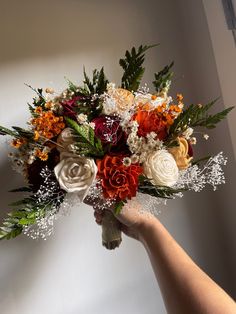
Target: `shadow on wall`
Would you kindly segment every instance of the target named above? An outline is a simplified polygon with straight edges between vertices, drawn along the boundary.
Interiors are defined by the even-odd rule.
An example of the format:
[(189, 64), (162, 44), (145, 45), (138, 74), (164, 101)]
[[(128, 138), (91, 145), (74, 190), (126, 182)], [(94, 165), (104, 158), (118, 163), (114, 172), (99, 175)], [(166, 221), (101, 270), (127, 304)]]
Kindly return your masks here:
[[(18, 287), (18, 291), (24, 296), (29, 291), (34, 284), (35, 276), (27, 276), (27, 274), (33, 273), (35, 268), (37, 268), (37, 262), (45, 247), (43, 245), (43, 241), (33, 241), (25, 236), (22, 235), (14, 239), (0, 241), (0, 254), (1, 258), (0, 273), (0, 301), (2, 313), (7, 313), (9, 302), (13, 302), (8, 298), (12, 295), (8, 291), (14, 291), (15, 287)], [(2, 220), (10, 210), (10, 208), (8, 204), (21, 198), (23, 193), (6, 193), (10, 190), (24, 185), (22, 176), (15, 174), (11, 168), (10, 162), (6, 160), (5, 162), (1, 163), (0, 170), (1, 181), (0, 198), (0, 220), (2, 226)], [(22, 276), (22, 274), (25, 274), (25, 282)]]

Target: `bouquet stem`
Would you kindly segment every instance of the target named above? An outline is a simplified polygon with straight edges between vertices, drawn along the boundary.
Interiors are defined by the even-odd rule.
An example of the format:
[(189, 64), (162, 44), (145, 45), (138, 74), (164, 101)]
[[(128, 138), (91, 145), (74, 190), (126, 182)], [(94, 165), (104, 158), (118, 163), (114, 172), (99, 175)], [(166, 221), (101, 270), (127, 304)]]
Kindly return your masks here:
[(119, 221), (118, 221), (110, 210), (105, 210), (104, 215), (102, 221), (102, 243), (108, 250), (112, 250), (119, 246), (122, 240), (121, 235), (120, 225)]

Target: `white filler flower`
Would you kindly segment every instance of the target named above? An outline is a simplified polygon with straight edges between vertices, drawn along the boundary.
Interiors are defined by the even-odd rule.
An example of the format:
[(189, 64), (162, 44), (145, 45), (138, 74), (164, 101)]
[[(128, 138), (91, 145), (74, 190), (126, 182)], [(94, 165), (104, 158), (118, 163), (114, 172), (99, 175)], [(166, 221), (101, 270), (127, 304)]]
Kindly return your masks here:
[(159, 150), (148, 154), (148, 155), (143, 165), (144, 173), (151, 181), (152, 184), (155, 185), (163, 186), (167, 186), (171, 187), (172, 186), (177, 182), (179, 174), (178, 168), (174, 158), (173, 157), (170, 153), (165, 150)]
[(61, 188), (62, 189), (69, 193), (76, 193), (81, 203), (87, 195), (90, 188), (96, 177), (97, 171), (97, 167), (93, 159), (84, 157), (71, 153), (67, 152), (63, 152), (60, 156), (61, 160), (54, 169), (55, 174)]

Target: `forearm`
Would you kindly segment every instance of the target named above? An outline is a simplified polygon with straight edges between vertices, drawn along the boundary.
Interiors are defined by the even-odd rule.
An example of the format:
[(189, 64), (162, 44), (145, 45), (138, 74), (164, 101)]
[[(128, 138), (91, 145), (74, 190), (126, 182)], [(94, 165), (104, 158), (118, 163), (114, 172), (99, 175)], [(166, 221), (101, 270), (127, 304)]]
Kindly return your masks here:
[(140, 238), (148, 253), (157, 279), (165, 302), (168, 313), (176, 313), (187, 314), (191, 313), (202, 314), (208, 313), (217, 314), (231, 314), (236, 313), (236, 307), (234, 301), (212, 280), (198, 267), (176, 242), (164, 227), (158, 220), (154, 219), (142, 225), (140, 229)]

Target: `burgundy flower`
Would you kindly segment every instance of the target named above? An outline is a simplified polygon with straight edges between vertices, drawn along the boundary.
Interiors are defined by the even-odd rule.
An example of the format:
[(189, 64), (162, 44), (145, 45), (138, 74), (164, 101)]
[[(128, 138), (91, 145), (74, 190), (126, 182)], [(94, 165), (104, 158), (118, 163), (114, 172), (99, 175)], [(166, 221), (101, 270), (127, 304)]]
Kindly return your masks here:
[(119, 141), (122, 135), (123, 131), (120, 125), (120, 123), (119, 118), (110, 116), (103, 115), (103, 116), (98, 117), (93, 119), (92, 122), (95, 123), (95, 135), (105, 144), (109, 144), (116, 145)]
[(42, 170), (46, 166), (51, 170), (55, 169), (54, 168), (58, 163), (60, 159), (59, 153), (57, 149), (55, 147), (49, 154), (48, 159), (47, 161), (43, 161), (39, 159), (37, 159), (31, 164), (27, 165), (26, 173), (27, 177), (28, 183), (32, 186), (33, 192), (37, 192), (37, 191), (40, 187), (40, 185), (44, 183), (44, 179), (43, 178), (40, 174)]
[(126, 144), (127, 136), (120, 125), (120, 120), (118, 117), (112, 116), (103, 115), (101, 116), (93, 119), (92, 122), (95, 123), (95, 134), (102, 142), (104, 147), (108, 147), (108, 151), (111, 153), (118, 152), (125, 152), (127, 153), (128, 148)]
[(64, 115), (73, 119), (75, 119), (76, 114), (77, 114), (75, 110), (74, 110), (78, 105), (78, 101), (80, 101), (82, 97), (80, 96), (74, 96), (74, 97), (68, 100), (63, 100), (61, 103), (61, 104), (63, 107), (63, 115)]
[(193, 148), (189, 140), (188, 143), (188, 155), (191, 157), (193, 157)]

